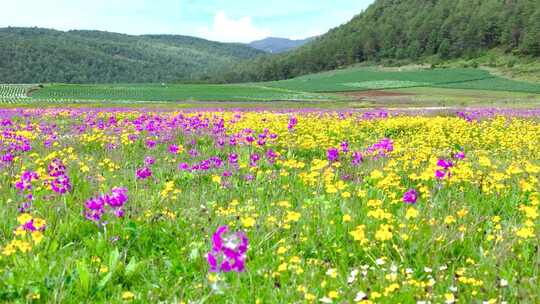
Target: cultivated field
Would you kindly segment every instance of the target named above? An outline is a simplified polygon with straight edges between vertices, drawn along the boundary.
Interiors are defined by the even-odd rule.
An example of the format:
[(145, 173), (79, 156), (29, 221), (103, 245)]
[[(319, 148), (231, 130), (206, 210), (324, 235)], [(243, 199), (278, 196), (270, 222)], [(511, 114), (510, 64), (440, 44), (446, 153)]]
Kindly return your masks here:
[(0, 302), (111, 303), (129, 302), (159, 303), (505, 303), (540, 303), (539, 282), (540, 188), (540, 112), (536, 110), (485, 110), (447, 113), (319, 111), (216, 111), (190, 110), (181, 112), (120, 109), (17, 109), (0, 111), (1, 121), (0, 230)]
[[(365, 101), (365, 103), (356, 103), (353, 107), (394, 106), (448, 106), (454, 103), (462, 106), (467, 104), (502, 105), (506, 103), (512, 107), (518, 104), (533, 105), (540, 103), (540, 84), (510, 80), (493, 75), (484, 70), (474, 69), (406, 69), (402, 71), (389, 69), (373, 68), (354, 68), (304, 76), (289, 80), (261, 83), (222, 85), (194, 84), (113, 84), (87, 85), (47, 84), (43, 87), (8, 85), (0, 86), (0, 102), (21, 104), (36, 103), (44, 104), (95, 103), (111, 102), (128, 104), (135, 101), (140, 102), (187, 103), (224, 101), (229, 102), (265, 102), (269, 101), (294, 102), (315, 102), (315, 107), (328, 107), (316, 104), (321, 102), (352, 101)], [(384, 93), (364, 94), (374, 90)]]
[(267, 86), (315, 92), (330, 92), (375, 90), (384, 89), (417, 88), (429, 87), (436, 88), (469, 89), (522, 92), (540, 94), (540, 84), (510, 80), (491, 74), (485, 70), (469, 68), (431, 69), (405, 69), (401, 71), (397, 69), (392, 70), (371, 67), (367, 68), (353, 68), (303, 76), (288, 80), (267, 83)]

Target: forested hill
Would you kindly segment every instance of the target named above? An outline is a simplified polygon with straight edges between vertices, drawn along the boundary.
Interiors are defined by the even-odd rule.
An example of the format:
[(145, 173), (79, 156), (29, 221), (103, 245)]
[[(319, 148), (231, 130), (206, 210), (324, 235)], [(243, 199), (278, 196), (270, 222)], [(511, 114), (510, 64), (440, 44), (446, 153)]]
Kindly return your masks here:
[(496, 48), (519, 55), (540, 56), (540, 2), (536, 0), (376, 0), (372, 5), (349, 22), (330, 31), (314, 41), (291, 52), (275, 56), (265, 56), (247, 64), (242, 64), (226, 73), (220, 73), (221, 81), (248, 81), (282, 79), (309, 73), (335, 69), (344, 66), (365, 61), (404, 59), (417, 60), (421, 58), (439, 58), (446, 59), (467, 57), (473, 58), (492, 48)]
[(263, 52), (241, 44), (225, 44), (192, 37), (167, 35), (134, 36), (98, 31), (72, 31), (66, 32), (36, 28), (0, 28), (0, 83), (31, 83), (54, 82), (77, 83), (109, 83), (164, 82), (195, 79), (213, 69), (245, 59), (253, 58)]

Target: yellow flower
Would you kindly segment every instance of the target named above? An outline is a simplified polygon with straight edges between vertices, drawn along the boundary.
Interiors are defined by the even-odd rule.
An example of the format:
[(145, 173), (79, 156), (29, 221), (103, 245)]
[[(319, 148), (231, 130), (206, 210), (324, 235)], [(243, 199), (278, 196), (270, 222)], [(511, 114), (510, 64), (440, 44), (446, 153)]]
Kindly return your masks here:
[(19, 224), (23, 225), (32, 220), (32, 216), (30, 214), (26, 213), (23, 213), (17, 217), (17, 220)]
[(241, 222), (244, 228), (250, 228), (254, 226), (256, 222), (256, 220), (252, 217), (241, 218)]
[(451, 293), (447, 293), (444, 295), (445, 301), (446, 304), (450, 304), (455, 303), (455, 296)]
[(444, 223), (448, 225), (456, 222), (456, 219), (452, 216), (447, 216), (444, 221)]
[(130, 301), (134, 299), (135, 295), (131, 292), (130, 291), (126, 291), (122, 293), (122, 300), (126, 301)]
[(382, 295), (378, 292), (375, 291), (371, 293), (370, 296), (371, 299), (376, 299), (381, 297)]
[(406, 212), (405, 218), (406, 217), (407, 219), (411, 219), (415, 218), (419, 215), (419, 211), (415, 208), (413, 207), (409, 207)]
[(14, 232), (15, 236), (25, 236), (26, 234), (26, 230), (22, 227), (18, 227)]
[(349, 198), (351, 197), (351, 193), (349, 192), (344, 192), (340, 195), (344, 198)]
[(373, 170), (370, 174), (371, 179), (379, 179), (383, 177), (384, 176), (382, 172), (378, 170)]
[(535, 236), (534, 229), (531, 227), (523, 227), (516, 232), (516, 235), (520, 237), (521, 238), (527, 239), (528, 238), (534, 238)]
[(392, 238), (392, 234), (391, 230), (392, 228), (391, 226), (386, 224), (382, 224), (376, 232), (375, 234), (375, 238), (380, 241), (386, 241), (391, 239)]
[(348, 233), (353, 237), (354, 241), (358, 241), (363, 244), (367, 241), (365, 234), (365, 225), (360, 225), (356, 227), (356, 229)]
[(522, 205), (521, 207), (520, 205), (520, 210), (524, 213), (526, 217), (533, 220), (539, 217), (538, 212), (536, 207), (534, 207)]
[(349, 214), (345, 214), (345, 216), (344, 214), (342, 220), (344, 223), (349, 222), (350, 222), (352, 218), (351, 217)]
[(285, 219), (285, 222), (297, 222), (301, 218), (301, 214), (297, 212), (291, 211), (287, 211)]
[(336, 291), (331, 291), (328, 293), (328, 297), (331, 299), (337, 299), (339, 295), (340, 294)]
[(280, 272), (283, 272), (287, 270), (287, 268), (288, 264), (284, 262), (285, 263), (283, 263), (278, 266), (278, 270), (276, 271)]
[(212, 177), (212, 181), (217, 184), (221, 184), (221, 177), (217, 175), (213, 175)]
[(33, 240), (35, 244), (39, 244), (43, 239), (43, 233), (39, 231), (35, 231), (31, 233), (32, 240)]

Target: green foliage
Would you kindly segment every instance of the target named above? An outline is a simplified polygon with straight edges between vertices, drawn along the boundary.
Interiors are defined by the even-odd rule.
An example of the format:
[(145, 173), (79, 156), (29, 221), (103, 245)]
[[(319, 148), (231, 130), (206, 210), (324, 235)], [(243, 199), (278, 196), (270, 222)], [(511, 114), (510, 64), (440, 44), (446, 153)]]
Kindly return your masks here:
[(211, 69), (231, 64), (236, 61), (255, 57), (264, 52), (239, 44), (230, 44), (214, 42), (192, 37), (159, 35), (135, 36), (96, 31), (73, 31), (65, 32), (35, 28), (2, 28), (0, 32), (0, 83), (48, 83), (52, 82), (73, 83), (101, 83), (166, 82), (182, 80), (191, 80), (204, 73), (208, 73)]
[(263, 81), (284, 79), (315, 72), (330, 70), (365, 61), (381, 61), (387, 59), (416, 60), (434, 55), (443, 59), (465, 58), (469, 59), (481, 56), (483, 52), (497, 47), (518, 55), (540, 56), (540, 10), (537, 0), (518, 0), (512, 1), (490, 0), (406, 0), (402, 1), (388, 0), (377, 0), (368, 9), (345, 24), (336, 28), (294, 51), (277, 56), (265, 56), (259, 57), (248, 63), (241, 63), (234, 68), (234, 72), (223, 71), (213, 78), (218, 81)]
[(5, 103), (11, 103), (24, 101), (28, 99), (27, 92), (33, 87), (30, 85), (12, 85), (0, 84), (0, 102)]

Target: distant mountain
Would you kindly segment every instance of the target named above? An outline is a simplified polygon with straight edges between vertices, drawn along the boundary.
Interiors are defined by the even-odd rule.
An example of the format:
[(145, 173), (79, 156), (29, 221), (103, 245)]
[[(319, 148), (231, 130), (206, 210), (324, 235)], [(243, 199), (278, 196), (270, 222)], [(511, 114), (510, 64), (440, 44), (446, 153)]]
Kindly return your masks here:
[(248, 44), (250, 47), (270, 53), (281, 53), (289, 51), (297, 48), (315, 39), (315, 37), (312, 37), (300, 40), (294, 40), (283, 38), (270, 37), (260, 40), (254, 41)]
[(241, 60), (253, 58), (265, 53), (242, 44), (220, 43), (192, 37), (171, 35), (151, 35), (135, 36), (97, 31), (70, 31), (66, 32), (39, 28), (0, 28), (0, 83), (37, 83), (52, 82), (75, 83), (122, 83), (145, 82), (168, 82), (184, 80), (200, 79), (200, 75), (205, 74), (212, 70)]

